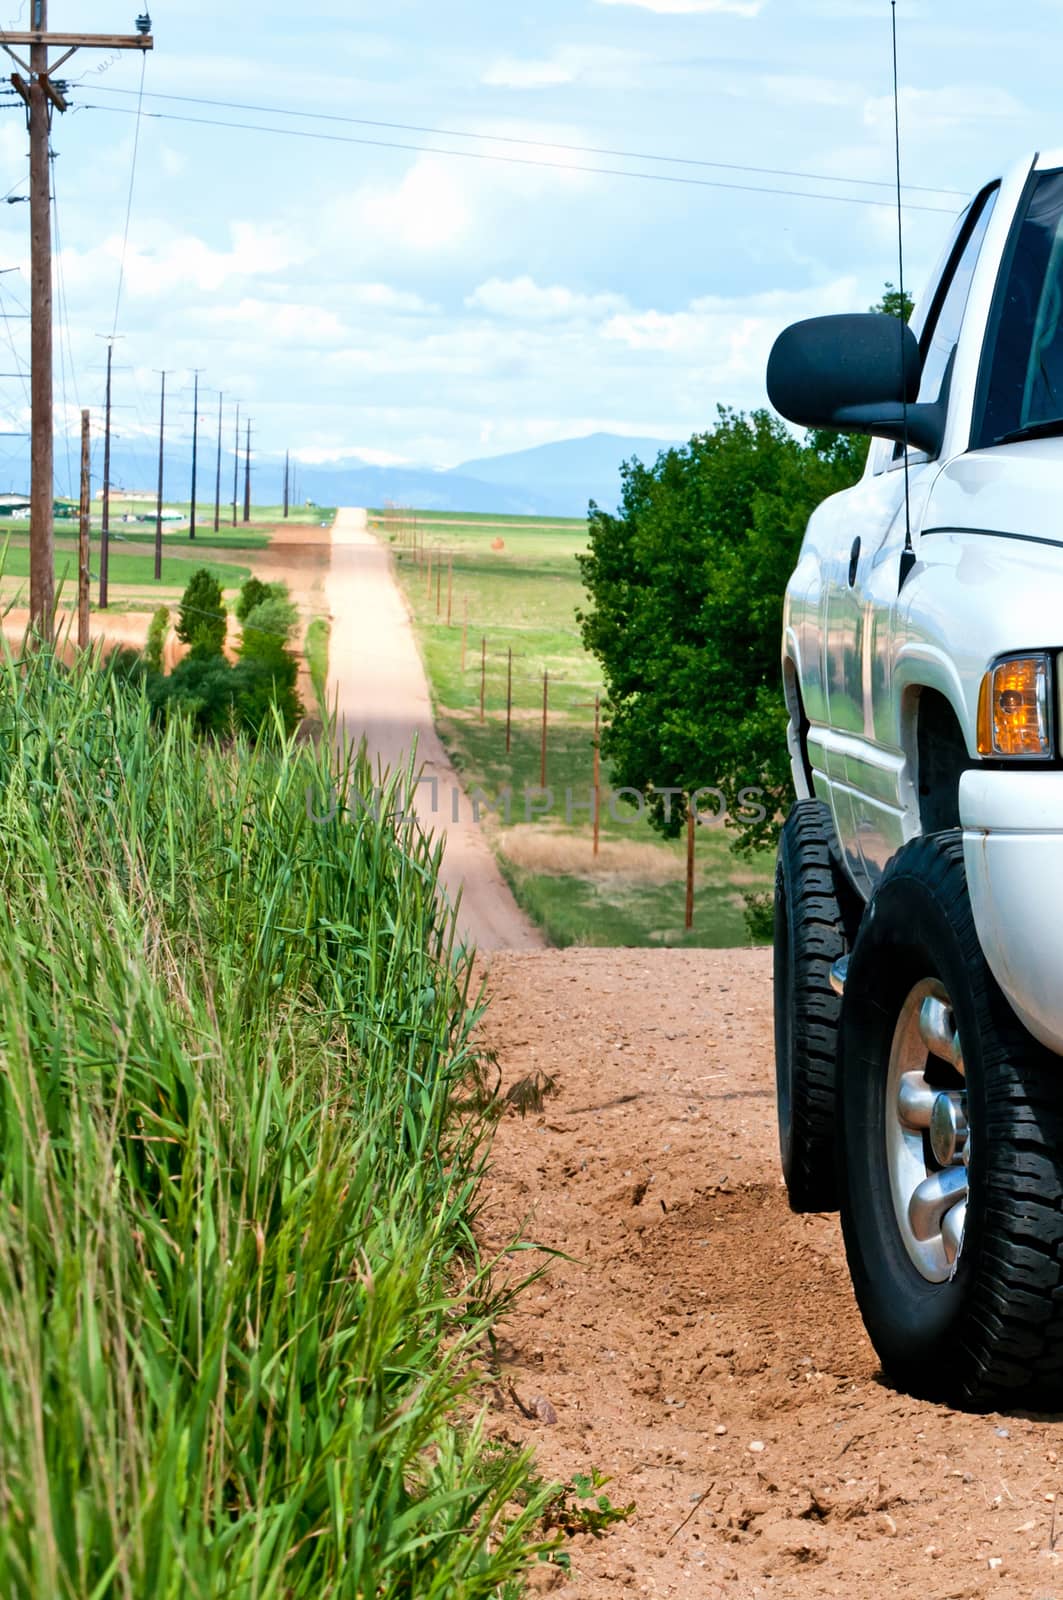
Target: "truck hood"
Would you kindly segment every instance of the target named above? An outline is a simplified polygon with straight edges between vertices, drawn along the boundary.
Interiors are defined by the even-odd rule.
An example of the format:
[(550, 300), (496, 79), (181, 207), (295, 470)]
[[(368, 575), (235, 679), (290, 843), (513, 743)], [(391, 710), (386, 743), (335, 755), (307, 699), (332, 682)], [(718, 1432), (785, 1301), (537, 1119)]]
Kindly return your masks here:
[(1022, 442), (964, 454), (948, 463), (935, 480), (923, 524), (924, 537), (942, 531), (970, 531), (981, 536), (999, 534), (1011, 540), (1063, 545), (1063, 437)]

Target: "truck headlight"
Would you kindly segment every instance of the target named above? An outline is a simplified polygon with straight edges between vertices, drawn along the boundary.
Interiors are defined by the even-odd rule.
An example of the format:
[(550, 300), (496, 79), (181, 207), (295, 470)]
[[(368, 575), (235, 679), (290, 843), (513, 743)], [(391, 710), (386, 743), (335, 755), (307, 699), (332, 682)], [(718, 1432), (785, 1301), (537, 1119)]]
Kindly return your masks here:
[(1046, 651), (999, 658), (987, 671), (980, 688), (977, 725), (977, 744), (980, 755), (1009, 759), (1046, 759), (1052, 756), (1051, 684), (1052, 680), (1051, 657)]

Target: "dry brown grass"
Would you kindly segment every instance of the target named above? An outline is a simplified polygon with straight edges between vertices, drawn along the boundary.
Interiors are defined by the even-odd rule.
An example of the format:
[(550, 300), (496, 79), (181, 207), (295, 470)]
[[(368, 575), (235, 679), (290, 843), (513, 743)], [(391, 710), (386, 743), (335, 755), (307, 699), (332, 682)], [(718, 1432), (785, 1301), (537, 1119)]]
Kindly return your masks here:
[(678, 870), (675, 852), (654, 844), (601, 839), (599, 856), (593, 857), (591, 830), (577, 834), (550, 829), (522, 826), (501, 831), (497, 842), (507, 859), (520, 869), (535, 873), (592, 877), (620, 876), (645, 882), (660, 883), (674, 881)]

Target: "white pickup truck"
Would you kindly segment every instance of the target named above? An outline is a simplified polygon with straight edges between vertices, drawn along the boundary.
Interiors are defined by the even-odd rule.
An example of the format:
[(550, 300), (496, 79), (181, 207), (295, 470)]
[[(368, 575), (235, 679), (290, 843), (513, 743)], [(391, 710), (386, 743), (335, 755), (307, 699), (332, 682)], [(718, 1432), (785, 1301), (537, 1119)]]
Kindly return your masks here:
[(963, 212), (910, 326), (885, 315), (820, 317), (785, 330), (772, 351), (767, 382), (773, 405), (792, 422), (872, 435), (866, 470), (859, 484), (822, 504), (811, 518), (786, 597), (782, 659), (796, 802), (782, 833), (776, 880), (776, 1047), (780, 1145), (793, 1209), (840, 1210), (848, 1262), (865, 1324), (889, 1377), (914, 1392), (973, 1406), (1063, 1406), (1063, 151), (1027, 159), (980, 191)]

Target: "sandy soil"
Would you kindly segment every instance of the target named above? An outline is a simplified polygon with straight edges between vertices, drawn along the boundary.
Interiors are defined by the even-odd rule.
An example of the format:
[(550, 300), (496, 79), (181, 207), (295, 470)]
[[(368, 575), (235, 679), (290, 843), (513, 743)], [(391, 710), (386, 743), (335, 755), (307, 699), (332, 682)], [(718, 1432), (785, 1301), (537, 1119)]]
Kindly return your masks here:
[(538, 1072), (556, 1081), (541, 1114), (507, 1114), (499, 1130), (482, 1226), (486, 1245), (500, 1247), (518, 1232), (571, 1256), (528, 1292), (502, 1331), (501, 1362), (524, 1408), (545, 1397), (557, 1422), (530, 1421), (504, 1393), (494, 1402), (493, 1431), (517, 1443), (534, 1442), (546, 1473), (561, 1478), (595, 1468), (614, 1478), (607, 1491), (615, 1504), (637, 1503), (632, 1520), (595, 1541), (584, 1535), (571, 1542), (572, 1577), (544, 1569), (535, 1582), (573, 1600), (624, 1594), (738, 1600), (752, 1597), (953, 1600), (989, 1593), (1001, 1600), (1059, 1600), (1063, 1590), (1063, 1522), (1053, 1497), (1063, 1494), (1063, 1431), (1057, 1419), (964, 1415), (897, 1395), (883, 1384), (852, 1299), (835, 1218), (793, 1216), (787, 1209), (775, 1152), (769, 951), (566, 951), (493, 956), (483, 1042), (496, 1053), (507, 1086)]
[[(120, 612), (93, 612), (90, 617), (90, 638), (94, 643), (102, 641), (105, 652), (126, 646), (143, 649), (151, 619), (148, 613), (132, 614)], [(28, 607), (12, 606), (4, 610), (2, 624), (5, 637), (12, 649), (19, 650), (31, 621)], [(56, 637), (65, 659), (72, 660), (76, 652), (77, 622), (76, 612), (59, 609), (56, 614)]]
[(326, 593), (332, 624), (329, 671), (329, 702), (338, 710), (338, 727), (353, 742), (365, 737), (373, 762), (393, 771), (403, 769), (414, 747), (424, 775), (413, 800), (425, 830), (447, 833), (441, 881), (446, 892), (459, 906), (459, 924), (464, 937), (482, 950), (541, 948), (543, 938), (519, 909), (500, 872), (469, 801), (434, 729), (427, 684), (405, 605), (393, 577), (388, 550), (369, 533), (365, 510), (340, 510), (333, 528), (331, 558)]

